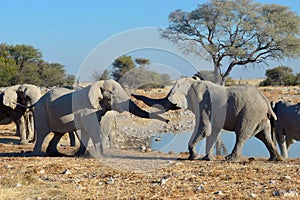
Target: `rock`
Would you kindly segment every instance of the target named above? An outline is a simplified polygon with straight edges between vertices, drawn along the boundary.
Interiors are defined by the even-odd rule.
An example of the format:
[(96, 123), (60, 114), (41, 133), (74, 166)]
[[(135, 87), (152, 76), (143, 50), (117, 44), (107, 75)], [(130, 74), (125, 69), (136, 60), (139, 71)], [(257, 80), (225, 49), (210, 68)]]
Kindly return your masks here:
[(160, 178), (159, 184), (161, 185), (165, 185), (167, 181), (167, 179), (166, 178), (162, 178), (161, 180)]
[(80, 190), (82, 190), (84, 188), (80, 185), (76, 185), (76, 188)]
[(287, 175), (285, 176), (281, 179), (287, 180), (291, 180), (291, 177)]
[(145, 152), (147, 148), (145, 147), (147, 146), (142, 145), (140, 148), (141, 153), (142, 152)]
[(250, 197), (253, 198), (257, 197), (257, 195), (253, 193), (252, 194), (251, 192)]
[(274, 184), (277, 182), (274, 180), (270, 180), (269, 183)]
[(292, 190), (289, 190), (284, 193), (283, 194), (284, 197), (298, 197), (299, 196), (297, 192)]
[(148, 147), (147, 146), (145, 152), (148, 153), (152, 151), (152, 149)]
[(196, 188), (196, 191), (199, 191), (204, 192), (205, 190), (204, 186), (202, 184)]
[(113, 177), (110, 177), (108, 181), (106, 181), (106, 185), (107, 183), (109, 185), (114, 183), (114, 181)]
[(258, 185), (258, 182), (254, 181), (256, 182), (253, 182), (254, 185)]
[(62, 174), (66, 174), (67, 175), (72, 174), (70, 170), (66, 169)]
[(4, 167), (8, 169), (10, 169), (14, 167), (8, 164), (5, 164)]
[(21, 187), (23, 185), (19, 183), (18, 184), (17, 182), (16, 187)]
[(39, 174), (41, 174), (45, 173), (45, 170), (43, 169), (39, 171)]
[(221, 191), (217, 191), (212, 194), (219, 195), (223, 195), (223, 192)]
[(297, 192), (292, 190), (286, 190), (288, 191), (282, 190), (277, 190), (273, 192), (273, 196), (277, 196), (290, 197), (297, 197), (299, 196)]

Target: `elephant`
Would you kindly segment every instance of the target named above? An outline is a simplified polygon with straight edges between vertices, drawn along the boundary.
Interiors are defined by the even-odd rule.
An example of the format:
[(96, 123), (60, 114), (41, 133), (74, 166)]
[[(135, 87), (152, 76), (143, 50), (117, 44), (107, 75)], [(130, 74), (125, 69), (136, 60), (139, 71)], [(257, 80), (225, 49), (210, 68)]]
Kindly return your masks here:
[(272, 120), (272, 129), (274, 135), (275, 133), (275, 138), (273, 139), (275, 143), (277, 142), (280, 149), (281, 155), (284, 158), (288, 158), (288, 151), (292, 144), (296, 142), (296, 141), (300, 141), (300, 103), (296, 104), (291, 103), (291, 102), (284, 101), (280, 101), (275, 104), (272, 105), (275, 113), (277, 117), (277, 120)]
[(0, 119), (4, 124), (3, 120), (5, 117), (7, 122), (11, 122), (13, 121), (16, 125), (16, 135), (20, 135), (20, 144), (27, 144), (34, 139), (34, 133), (33, 128), (34, 124), (33, 119), (32, 108), (26, 108), (23, 106), (30, 106), (34, 105), (38, 101), (41, 96), (40, 90), (37, 86), (29, 84), (23, 84), (21, 85), (16, 85), (9, 87), (3, 92), (0, 95), (0, 106), (1, 110)]
[(213, 148), (217, 140), (222, 129), (235, 132), (236, 136), (236, 140), (235, 145), (231, 153), (224, 158), (229, 161), (238, 161), (242, 153), (242, 148), (246, 140), (253, 136), (255, 136), (265, 144), (270, 154), (269, 160), (282, 160), (271, 138), (270, 116), (276, 117), (266, 97), (254, 87), (245, 85), (228, 87), (217, 85), (208, 81), (203, 81), (196, 77), (192, 78), (182, 78), (176, 81), (169, 93), (165, 98), (159, 99), (153, 99), (139, 95), (133, 95), (136, 99), (141, 100), (149, 106), (157, 105), (165, 109), (156, 113), (162, 113), (171, 110), (181, 109), (190, 110), (195, 114), (196, 122), (195, 128), (188, 144), (189, 155), (189, 159), (197, 159), (199, 156), (196, 151), (196, 144), (201, 140), (206, 137), (206, 155), (201, 159), (208, 160), (213, 160)]
[(70, 132), (79, 131), (82, 144), (79, 152), (82, 153), (87, 145), (89, 140), (92, 140), (97, 155), (102, 155), (103, 153), (101, 128), (100, 130), (99, 122), (108, 110), (114, 110), (119, 112), (128, 111), (140, 117), (157, 119), (162, 121), (167, 122), (164, 118), (156, 114), (151, 114), (141, 109), (132, 102), (120, 84), (113, 80), (100, 80), (84, 88), (75, 91), (63, 88), (55, 88), (45, 94), (35, 105), (34, 113), (36, 142), (35, 143), (33, 151), (34, 154), (42, 154), (42, 145), (46, 136), (51, 132), (54, 132), (54, 137), (49, 143), (45, 153), (50, 154), (57, 153), (56, 146), (63, 133)]

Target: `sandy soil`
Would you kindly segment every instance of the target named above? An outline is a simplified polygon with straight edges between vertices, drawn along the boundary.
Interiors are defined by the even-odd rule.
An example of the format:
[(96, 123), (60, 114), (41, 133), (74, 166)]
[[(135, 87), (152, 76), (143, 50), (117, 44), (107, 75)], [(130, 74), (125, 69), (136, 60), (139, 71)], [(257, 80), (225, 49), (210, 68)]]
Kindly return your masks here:
[[(263, 158), (244, 158), (239, 162), (226, 162), (222, 156), (218, 156), (215, 161), (195, 161), (181, 160), (187, 158), (187, 153), (180, 154), (145, 151), (131, 150), (127, 148), (106, 150), (106, 156), (98, 159), (89, 156), (75, 157), (69, 156), (61, 157), (31, 156), (33, 145), (18, 145), (19, 138), (14, 136), (15, 128), (12, 124), (0, 127), (0, 200), (5, 199), (277, 199), (281, 198), (294, 199), (299, 199), (300, 185), (300, 159), (287, 159), (281, 162), (270, 162)], [(262, 90), (270, 100), (283, 99), (290, 99), (296, 102), (299, 101), (299, 88), (271, 88), (262, 88)], [(68, 138), (64, 137), (58, 149), (63, 153), (70, 154), (75, 151), (77, 147), (69, 147)], [(140, 121), (136, 123), (144, 125), (149, 122)], [(163, 91), (156, 91), (163, 97)], [(170, 126), (170, 130), (175, 128)]]

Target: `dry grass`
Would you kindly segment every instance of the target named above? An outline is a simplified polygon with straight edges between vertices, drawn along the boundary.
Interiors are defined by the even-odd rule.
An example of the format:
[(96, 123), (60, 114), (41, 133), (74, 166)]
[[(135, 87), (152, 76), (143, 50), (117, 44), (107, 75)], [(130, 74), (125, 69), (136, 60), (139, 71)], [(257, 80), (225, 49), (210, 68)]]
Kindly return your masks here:
[[(300, 181), (299, 168), (300, 160), (296, 159), (280, 162), (268, 162), (263, 159), (252, 161), (245, 160), (245, 161), (232, 163), (223, 161), (223, 157), (218, 157), (217, 161), (208, 162), (202, 161), (183, 161), (177, 160), (165, 154), (159, 154), (158, 162), (163, 158), (168, 158), (163, 167), (154, 166), (152, 171), (135, 172), (128, 168), (132, 162), (136, 163), (144, 164), (151, 161), (150, 157), (155, 153), (143, 153), (144, 158), (138, 161), (131, 159), (114, 158), (116, 166), (121, 163), (123, 170), (114, 167), (114, 165), (105, 165), (106, 160), (99, 160), (92, 158), (54, 157), (1, 157), (0, 171), (1, 175), (0, 182), (0, 199), (209, 199), (213, 198), (232, 199), (242, 199), (249, 198), (252, 193), (256, 194), (259, 199), (263, 199), (278, 198), (273, 196), (273, 191), (284, 190), (290, 190), (299, 191), (300, 187)], [(108, 182), (112, 176), (115, 182), (109, 184)], [(69, 170), (72, 174), (64, 174), (65, 170)], [(184, 157), (187, 155), (172, 155), (176, 157)], [(292, 179), (285, 179), (284, 176), (290, 176)], [(222, 194), (213, 194), (218, 191), (222, 191)], [(270, 183), (271, 179), (275, 183)], [(198, 188), (202, 185), (203, 189)]]

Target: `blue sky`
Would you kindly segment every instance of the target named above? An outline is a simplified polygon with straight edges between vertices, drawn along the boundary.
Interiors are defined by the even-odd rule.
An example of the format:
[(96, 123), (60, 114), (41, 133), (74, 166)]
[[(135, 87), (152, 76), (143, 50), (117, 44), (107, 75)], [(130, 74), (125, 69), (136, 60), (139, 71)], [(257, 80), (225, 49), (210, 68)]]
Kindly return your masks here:
[[(129, 30), (138, 29), (145, 27), (155, 27), (164, 28), (168, 26), (168, 14), (176, 9), (180, 9), (190, 11), (198, 5), (207, 1), (199, 1), (167, 0), (163, 1), (159, 0), (145, 1), (129, 0), (125, 1), (117, 0), (104, 1), (90, 0), (84, 1), (72, 0), (0, 0), (0, 43), (15, 44), (24, 44), (31, 45), (40, 50), (43, 54), (44, 59), (49, 62), (55, 62), (63, 64), (67, 72), (73, 74), (77, 74), (80, 68), (86, 60), (91, 51), (96, 49), (108, 40)], [(265, 68), (253, 70), (240, 68), (239, 70), (234, 70), (232, 74), (233, 78), (251, 78), (264, 76)], [(285, 5), (291, 7), (291, 10), (300, 14), (300, 2), (287, 0), (260, 0), (260, 2), (267, 3), (275, 3)], [(275, 67), (281, 64), (291, 66), (294, 70), (299, 73), (300, 59), (290, 61), (285, 61), (281, 63), (270, 63), (270, 67)], [(201, 65), (204, 69), (212, 69), (212, 64), (205, 62), (198, 58), (194, 59), (198, 68)], [(170, 58), (168, 62), (161, 64), (174, 65), (181, 65), (180, 61)], [(137, 55), (142, 56), (143, 52), (137, 52)], [(119, 45), (124, 48), (125, 43)], [(164, 55), (165, 60), (170, 57)], [(149, 41), (151, 41), (152, 36), (149, 36)], [(97, 55), (100, 60), (102, 55)], [(154, 47), (161, 48), (159, 45)], [(160, 41), (159, 43), (164, 43), (164, 41)]]

